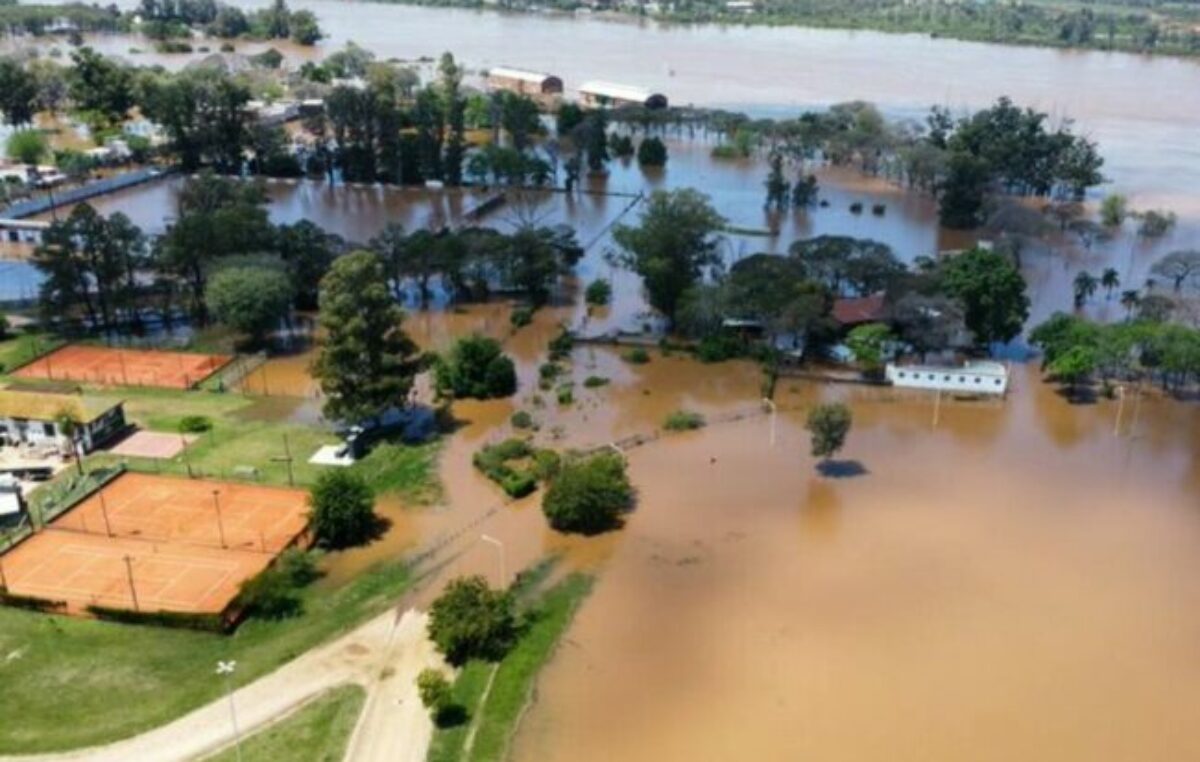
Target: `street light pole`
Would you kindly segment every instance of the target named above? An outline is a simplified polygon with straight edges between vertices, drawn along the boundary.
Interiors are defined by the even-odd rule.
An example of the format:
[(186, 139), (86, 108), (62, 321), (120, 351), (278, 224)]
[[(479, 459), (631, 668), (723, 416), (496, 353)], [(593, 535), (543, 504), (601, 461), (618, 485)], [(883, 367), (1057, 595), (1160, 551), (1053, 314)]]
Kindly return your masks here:
[(506, 586), (507, 580), (505, 561), (505, 549), (504, 545), (501, 541), (486, 534), (482, 534), (480, 539), (484, 542), (491, 544), (497, 547), (499, 553), (501, 586)]
[(769, 441), (770, 447), (774, 447), (776, 439), (776, 414), (777, 410), (776, 405), (773, 400), (765, 397), (762, 399), (764, 405), (770, 409), (770, 428)]
[(237, 719), (233, 688), (233, 676), (236, 666), (236, 660), (218, 661), (217, 665), (216, 674), (226, 676), (226, 687), (231, 720), (235, 739), (235, 751), (236, 759), (241, 762), (242, 758), (240, 743), (240, 732)]
[(219, 499), (219, 490), (213, 490), (212, 492), (216, 515), (220, 542), (222, 548), (227, 548), (227, 545), (224, 532)]

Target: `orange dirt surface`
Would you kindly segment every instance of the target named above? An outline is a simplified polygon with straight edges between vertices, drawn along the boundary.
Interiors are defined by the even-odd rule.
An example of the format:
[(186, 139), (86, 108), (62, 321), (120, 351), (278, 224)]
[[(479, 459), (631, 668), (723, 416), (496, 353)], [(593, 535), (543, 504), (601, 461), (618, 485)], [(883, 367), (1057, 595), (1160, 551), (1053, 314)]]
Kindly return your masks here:
[(66, 380), (114, 386), (146, 386), (179, 389), (187, 389), (202, 381), (230, 361), (230, 356), (151, 350), (145, 350), (78, 345), (67, 345), (22, 367), (13, 374), (19, 377), (37, 379)]
[(241, 583), (265, 569), (277, 554), (294, 542), (306, 529), (306, 493), (300, 490), (126, 473), (63, 514), (42, 531), (0, 557), (10, 593), (66, 602), (69, 612), (82, 614), (88, 605), (135, 609), (150, 611), (221, 613), (238, 593)]

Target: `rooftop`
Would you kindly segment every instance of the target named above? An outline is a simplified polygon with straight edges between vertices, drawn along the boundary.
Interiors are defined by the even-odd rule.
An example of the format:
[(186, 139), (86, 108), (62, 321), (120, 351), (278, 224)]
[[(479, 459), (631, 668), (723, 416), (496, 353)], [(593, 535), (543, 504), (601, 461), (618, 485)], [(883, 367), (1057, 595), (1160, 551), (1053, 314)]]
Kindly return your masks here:
[(600, 81), (589, 81), (579, 86), (579, 92), (619, 100), (645, 102), (655, 94), (643, 88), (632, 86)]
[(487, 75), (490, 77), (498, 77), (519, 80), (533, 83), (540, 84), (546, 80), (553, 78), (551, 74), (507, 67), (493, 67), (488, 70)]
[(867, 296), (836, 299), (833, 306), (832, 313), (833, 318), (841, 325), (853, 325), (877, 321), (883, 317), (885, 298), (883, 292)]
[(0, 417), (9, 418), (18, 418), (39, 421), (53, 421), (63, 412), (70, 413), (79, 423), (91, 423), (122, 403), (76, 395), (18, 391), (0, 388)]

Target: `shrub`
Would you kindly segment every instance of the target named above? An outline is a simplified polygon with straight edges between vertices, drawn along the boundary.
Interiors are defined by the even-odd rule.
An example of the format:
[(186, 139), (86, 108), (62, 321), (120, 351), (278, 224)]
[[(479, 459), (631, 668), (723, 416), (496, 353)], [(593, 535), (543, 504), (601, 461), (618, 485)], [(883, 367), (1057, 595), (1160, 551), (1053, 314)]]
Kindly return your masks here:
[(585, 292), (585, 300), (588, 305), (595, 306), (603, 306), (609, 304), (612, 293), (612, 289), (608, 280), (601, 279), (590, 282)]
[(430, 712), (431, 718), (438, 727), (447, 727), (459, 724), (466, 718), (466, 711), (464, 707), (453, 700), (452, 686), (440, 670), (427, 668), (420, 672), (417, 678), (417, 687), (422, 703)]
[(609, 384), (609, 378), (591, 375), (584, 380), (583, 385), (587, 388), (596, 388)]
[(558, 387), (556, 394), (558, 403), (561, 405), (569, 405), (573, 403), (573, 385), (569, 384), (565, 384)]
[(664, 421), (664, 428), (669, 431), (685, 431), (698, 429), (703, 427), (706, 423), (705, 418), (700, 414), (695, 412), (683, 410), (679, 410), (669, 414)]
[(266, 619), (277, 620), (296, 616), (301, 613), (302, 604), (296, 588), (282, 570), (271, 567), (242, 583), (237, 601), (238, 605), (249, 614)]
[(480, 575), (452, 580), (430, 608), (428, 630), (430, 638), (449, 663), (458, 666), (473, 658), (488, 660), (500, 660), (505, 655), (515, 639), (517, 628), (511, 598), (507, 592), (492, 590)]
[(633, 492), (626, 473), (624, 459), (614, 454), (603, 454), (564, 463), (543, 498), (543, 510), (551, 527), (559, 531), (595, 534), (614, 528), (620, 523), (620, 515), (631, 505)]
[(200, 415), (189, 415), (181, 419), (179, 425), (179, 429), (181, 433), (192, 433), (197, 434), (209, 431), (212, 427), (212, 422), (208, 417)]
[(510, 421), (512, 426), (517, 429), (529, 429), (534, 427), (534, 421), (531, 415), (526, 411), (521, 410), (514, 413), (511, 417)]
[[(526, 440), (511, 438), (497, 444), (485, 446), (473, 456), (473, 465), (491, 480), (499, 485), (509, 497), (516, 498), (524, 497), (535, 490), (539, 481), (550, 477), (557, 469), (557, 454), (549, 450), (536, 449)], [(530, 461), (522, 467), (512, 465), (520, 461)]]
[(358, 544), (368, 540), (377, 527), (377, 519), (374, 512), (374, 496), (367, 482), (356, 472), (342, 468), (322, 472), (312, 488), (309, 500), (311, 525), (318, 541), (327, 547), (340, 548)]
[(436, 364), (436, 381), (439, 392), (452, 393), (455, 397), (485, 399), (509, 396), (516, 392), (517, 384), (515, 368), (512, 362), (502, 351), (500, 344), (495, 339), (477, 335), (459, 339), (452, 348), (447, 356)]
[(638, 148), (637, 158), (640, 165), (646, 167), (660, 167), (665, 165), (667, 161), (667, 149), (662, 140), (656, 137), (648, 137), (642, 141)]
[(529, 307), (520, 307), (514, 309), (510, 316), (510, 323), (514, 328), (518, 328), (526, 326), (532, 322), (534, 313), (533, 309)]
[(743, 343), (737, 337), (727, 334), (705, 336), (696, 347), (696, 356), (701, 362), (708, 363), (721, 362), (738, 357), (742, 354), (744, 347)]
[(568, 358), (574, 345), (574, 338), (566, 329), (562, 329), (558, 335), (549, 342), (548, 347), (551, 361), (556, 361)]
[(650, 356), (644, 348), (638, 347), (626, 352), (623, 356), (624, 360), (632, 364), (644, 364), (650, 362)]
[(548, 362), (542, 364), (539, 368), (539, 375), (542, 380), (553, 380), (561, 373), (562, 369), (557, 363), (552, 362)]

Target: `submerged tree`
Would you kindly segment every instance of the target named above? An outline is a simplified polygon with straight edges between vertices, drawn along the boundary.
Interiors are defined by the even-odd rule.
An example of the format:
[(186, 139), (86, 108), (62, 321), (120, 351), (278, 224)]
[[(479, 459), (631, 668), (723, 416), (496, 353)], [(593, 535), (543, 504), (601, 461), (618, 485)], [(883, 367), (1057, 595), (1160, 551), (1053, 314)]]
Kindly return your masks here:
[(827, 460), (842, 449), (852, 424), (852, 413), (844, 403), (828, 403), (818, 405), (810, 411), (804, 427), (811, 433), (811, 455)]
[(671, 191), (655, 191), (646, 202), (646, 207), (637, 226), (620, 225), (614, 230), (613, 239), (622, 250), (620, 262), (641, 276), (650, 304), (670, 321), (674, 320), (681, 296), (688, 288), (699, 280), (705, 269), (719, 264), (715, 234), (724, 226), (725, 220), (716, 212), (707, 196), (693, 189), (682, 189)]

